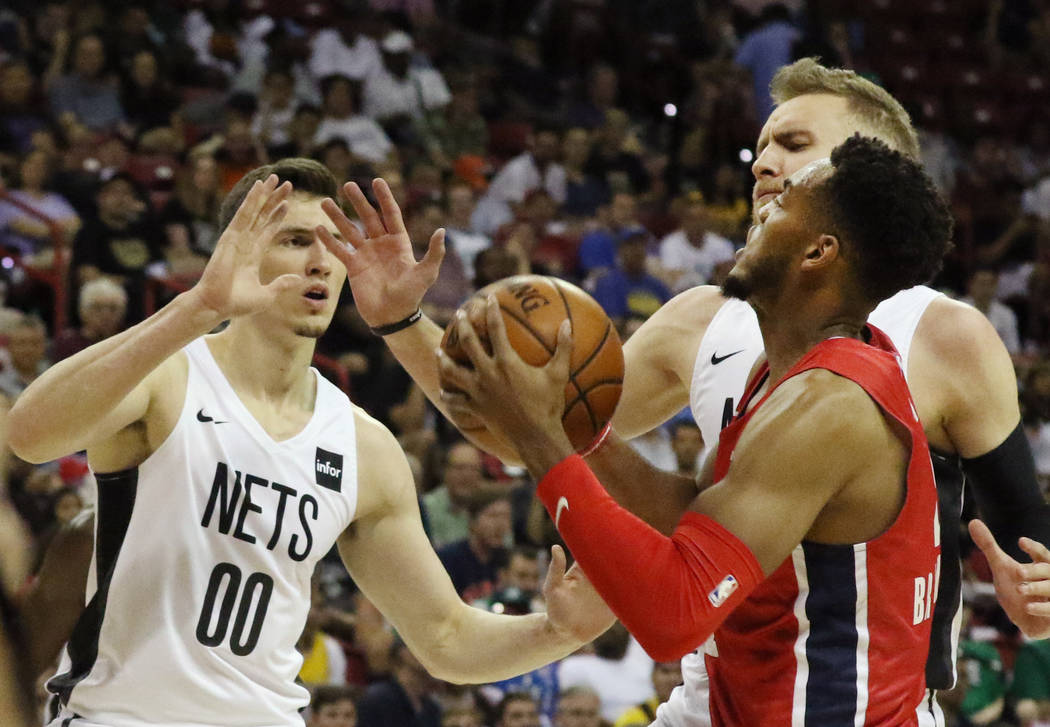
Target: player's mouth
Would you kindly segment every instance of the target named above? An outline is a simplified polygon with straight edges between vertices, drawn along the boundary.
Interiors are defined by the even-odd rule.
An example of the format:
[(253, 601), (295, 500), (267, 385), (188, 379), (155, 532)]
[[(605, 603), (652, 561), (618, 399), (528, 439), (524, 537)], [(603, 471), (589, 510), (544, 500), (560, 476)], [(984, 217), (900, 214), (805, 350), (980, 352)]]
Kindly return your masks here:
[(780, 194), (780, 190), (770, 189), (756, 189), (753, 196), (753, 207), (755, 211), (759, 210), (766, 204)]
[(329, 292), (326, 286), (318, 284), (310, 286), (303, 294), (303, 298), (306, 300), (307, 304), (312, 310), (319, 311), (324, 309), (329, 296)]

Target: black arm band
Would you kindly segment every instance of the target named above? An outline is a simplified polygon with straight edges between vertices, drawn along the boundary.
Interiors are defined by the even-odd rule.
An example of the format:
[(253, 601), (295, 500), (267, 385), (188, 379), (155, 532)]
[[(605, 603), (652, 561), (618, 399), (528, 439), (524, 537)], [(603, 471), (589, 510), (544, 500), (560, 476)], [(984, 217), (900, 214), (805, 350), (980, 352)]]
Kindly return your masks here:
[(1000, 445), (987, 453), (972, 459), (962, 459), (962, 468), (971, 487), (979, 512), (1003, 549), (1021, 562), (1027, 562), (1031, 559), (1021, 551), (1017, 541), (1022, 535), (1050, 546), (1050, 505), (1044, 499), (1037, 482), (1032, 452), (1022, 425), (1018, 425)]
[(389, 335), (395, 333), (411, 326), (420, 320), (423, 314), (421, 309), (417, 308), (412, 314), (401, 320), (393, 323), (371, 328), (370, 329), (373, 334), (380, 337)]

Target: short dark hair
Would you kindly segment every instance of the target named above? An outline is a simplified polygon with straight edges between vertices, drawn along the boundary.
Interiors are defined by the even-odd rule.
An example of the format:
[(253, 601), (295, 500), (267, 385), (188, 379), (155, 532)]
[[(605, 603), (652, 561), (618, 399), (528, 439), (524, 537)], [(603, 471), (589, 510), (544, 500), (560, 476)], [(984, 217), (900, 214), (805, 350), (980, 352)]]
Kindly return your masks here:
[(514, 702), (529, 702), (538, 708), (537, 702), (534, 696), (528, 692), (524, 691), (510, 691), (505, 693), (496, 706), (495, 711), (497, 719), (502, 719), (509, 705)]
[(488, 507), (497, 502), (511, 502), (509, 493), (498, 491), (500, 490), (482, 490), (471, 497), (465, 506), (470, 521), (477, 519)]
[(353, 687), (340, 685), (321, 685), (314, 688), (310, 705), (311, 709), (315, 713), (325, 706), (347, 700), (357, 702), (359, 691)]
[(315, 160), (299, 157), (281, 159), (274, 163), (259, 167), (247, 173), (237, 182), (224, 199), (219, 212), (219, 229), (225, 230), (255, 182), (266, 179), (270, 174), (275, 174), (282, 183), (286, 181), (291, 183), (295, 192), (320, 197), (326, 197), (336, 200), (338, 195), (338, 181), (329, 169)]
[(830, 157), (833, 173), (820, 186), (832, 224), (844, 238), (843, 252), (855, 265), (862, 294), (873, 302), (881, 301), (901, 290), (929, 281), (941, 269), (943, 258), (951, 247), (952, 218), (947, 205), (932, 181), (917, 162), (878, 139), (855, 135), (833, 150)]

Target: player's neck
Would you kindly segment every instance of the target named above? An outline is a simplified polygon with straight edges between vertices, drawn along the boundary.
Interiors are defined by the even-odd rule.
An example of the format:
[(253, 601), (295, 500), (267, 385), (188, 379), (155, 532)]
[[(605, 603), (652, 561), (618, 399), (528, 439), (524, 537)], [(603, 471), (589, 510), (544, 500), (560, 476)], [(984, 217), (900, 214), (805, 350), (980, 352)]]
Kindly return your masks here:
[(851, 310), (847, 311), (837, 306), (822, 305), (815, 295), (806, 303), (779, 306), (775, 312), (766, 312), (756, 307), (759, 322), (770, 371), (770, 382), (778, 381), (811, 349), (824, 340), (835, 337), (860, 338), (866, 318)]
[(315, 346), (314, 339), (296, 335), (290, 331), (267, 329), (255, 325), (249, 319), (234, 320), (222, 333), (209, 338), (209, 348), (233, 387), (240, 394), (263, 400), (278, 401), (301, 397), (305, 403), (312, 400), (313, 377), (309, 370)]

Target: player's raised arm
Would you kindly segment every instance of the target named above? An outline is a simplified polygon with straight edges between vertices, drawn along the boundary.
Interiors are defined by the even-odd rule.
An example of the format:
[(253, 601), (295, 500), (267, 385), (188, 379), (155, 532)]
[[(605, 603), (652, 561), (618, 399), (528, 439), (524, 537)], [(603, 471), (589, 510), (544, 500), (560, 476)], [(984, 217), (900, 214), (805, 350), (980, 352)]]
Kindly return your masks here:
[(459, 597), (422, 528), (412, 476), (404, 456), (392, 435), (379, 422), (358, 414), (359, 489), (358, 518), (339, 540), (340, 555), (361, 591), (389, 619), (415, 655), (431, 674), (445, 681), (479, 683), (509, 678), (562, 658), (603, 632), (613, 622), (612, 614), (577, 568), (564, 573), (564, 554), (556, 549), (544, 591), (549, 613), (520, 616), (500, 616), (465, 604)]
[[(316, 229), (319, 237), (344, 264), (357, 309), (366, 324), (385, 341), (397, 360), (435, 406), (454, 424), (459, 425), (440, 399), (436, 352), (444, 331), (421, 312), (420, 306), (423, 297), (436, 280), (445, 253), (443, 228), (436, 230), (430, 239), (427, 251), (422, 260), (416, 261), (399, 206), (384, 179), (376, 179), (372, 185), (380, 210), (374, 209), (356, 183), (348, 181), (343, 188), (343, 193), (352, 205), (364, 228), (364, 234), (345, 215), (338, 205), (331, 201), (323, 202), (323, 209), (334, 223), (346, 242), (341, 242), (321, 226)], [(514, 447), (482, 430), (463, 428), (462, 433), (477, 445), (509, 463), (516, 463), (519, 458)]]
[(221, 237), (198, 285), (146, 320), (51, 367), (24, 391), (10, 413), (10, 449), (31, 463), (49, 461), (104, 440), (147, 416), (155, 396), (171, 392), (175, 379), (173, 366), (165, 363), (185, 345), (230, 318), (265, 309), (285, 287), (298, 283), (300, 276), (287, 274), (264, 285), (258, 275), (262, 250), (283, 218), (291, 184), (279, 185), (276, 175), (253, 185)]

